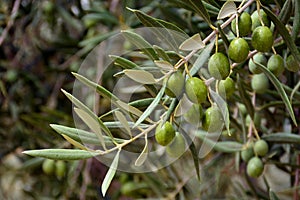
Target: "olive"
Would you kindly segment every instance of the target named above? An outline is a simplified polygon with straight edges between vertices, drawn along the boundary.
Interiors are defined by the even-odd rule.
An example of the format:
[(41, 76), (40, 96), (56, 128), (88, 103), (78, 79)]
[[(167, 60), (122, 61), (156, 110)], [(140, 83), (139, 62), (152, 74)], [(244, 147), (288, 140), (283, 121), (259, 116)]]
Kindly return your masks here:
[[(238, 21), (238, 25), (239, 35), (241, 36), (245, 36), (249, 34), (251, 32), (252, 22), (250, 14), (246, 12), (244, 12), (239, 16)], [(236, 19), (234, 19), (231, 24), (231, 28), (234, 33), (236, 33)]]
[[(261, 22), (258, 15), (258, 11), (257, 10), (253, 13), (252, 13), (251, 17), (252, 23), (252, 28), (251, 26), (252, 31), (256, 30), (254, 29), (260, 26), (262, 26)], [(260, 11), (260, 15), (263, 22), (265, 26), (270, 27), (270, 20), (269, 20), (267, 15), (264, 11), (264, 10), (261, 9)]]
[(247, 148), (241, 151), (241, 157), (243, 161), (248, 162), (254, 155), (253, 144), (250, 144)]
[(264, 140), (260, 140), (256, 141), (253, 148), (254, 148), (254, 151), (256, 155), (260, 156), (264, 156), (268, 153), (269, 149), (268, 143)]
[(185, 80), (183, 74), (179, 71), (177, 71), (170, 75), (170, 76), (167, 81), (165, 92), (168, 96), (175, 98), (180, 96), (184, 89)]
[(266, 75), (262, 73), (260, 74), (254, 74), (251, 80), (251, 86), (254, 92), (258, 93), (259, 94), (265, 93), (269, 87), (269, 81)]
[(255, 63), (258, 63), (265, 66), (267, 65), (267, 59), (264, 55), (263, 53), (259, 52), (258, 53), (254, 55), (252, 59), (249, 59), (249, 64), (248, 62), (249, 70), (254, 74), (258, 74), (262, 72), (257, 66)]
[(188, 98), (188, 99), (194, 103), (202, 103), (206, 101), (207, 95), (207, 87), (204, 82), (200, 78), (194, 77), (190, 77), (192, 78), (188, 78), (185, 85), (185, 91)]
[(249, 52), (249, 46), (245, 39), (241, 38), (234, 38), (230, 43), (228, 50), (228, 55), (231, 60), (238, 63), (242, 62), (246, 60)]
[(165, 146), (167, 145), (174, 139), (175, 135), (175, 131), (171, 123), (169, 122), (164, 123), (166, 124), (159, 124), (156, 129), (155, 136), (155, 140), (156, 138), (157, 143), (163, 146)]
[(214, 132), (221, 131), (222, 130), (224, 123), (223, 117), (221, 112), (219, 108), (215, 105), (214, 105), (210, 107), (205, 111), (204, 121), (203, 119), (202, 128), (206, 131), (210, 132)]
[(248, 162), (247, 164), (247, 168), (246, 170), (248, 175), (251, 177), (257, 178), (258, 177), (263, 173), (264, 165), (260, 158), (256, 157), (252, 157)]
[(226, 79), (230, 73), (230, 66), (228, 58), (222, 53), (219, 52), (214, 54), (210, 57), (208, 64), (208, 70), (211, 76), (219, 80)]
[(291, 71), (292, 72), (298, 72), (300, 69), (300, 65), (294, 57), (293, 55), (289, 55), (286, 60), (286, 66), (287, 70)]
[(42, 168), (43, 172), (48, 175), (50, 175), (54, 173), (55, 169), (55, 161), (51, 159), (46, 159), (43, 161)]
[(262, 52), (268, 52), (271, 48), (273, 44), (274, 39), (273, 38), (273, 34), (269, 28), (265, 26), (260, 26), (254, 29), (256, 30), (253, 31), (252, 38), (251, 43), (252, 41), (252, 45), (257, 51)]
[(269, 59), (267, 64), (267, 68), (276, 76), (277, 76), (277, 77), (283, 73), (284, 69), (284, 62), (283, 58), (279, 55), (277, 54), (272, 55)]
[(229, 77), (228, 76), (225, 80), (221, 80), (218, 85), (218, 90), (220, 95), (225, 98), (230, 98), (233, 94), (235, 91), (235, 82)]
[(183, 116), (186, 121), (191, 124), (197, 126), (199, 126), (202, 120), (203, 114), (203, 110), (201, 104), (193, 104), (187, 111)]

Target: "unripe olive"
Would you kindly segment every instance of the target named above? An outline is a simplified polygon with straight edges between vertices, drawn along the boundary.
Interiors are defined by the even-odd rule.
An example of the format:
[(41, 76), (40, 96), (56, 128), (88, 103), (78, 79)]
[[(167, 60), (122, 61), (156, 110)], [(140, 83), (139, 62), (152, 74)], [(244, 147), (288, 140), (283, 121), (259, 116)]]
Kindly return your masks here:
[(235, 62), (239, 63), (245, 61), (247, 57), (249, 52), (249, 48), (248, 44), (245, 39), (241, 38), (234, 38), (230, 43), (228, 50), (228, 54), (229, 58)]
[(219, 52), (214, 54), (210, 57), (208, 64), (208, 70), (211, 76), (215, 78), (216, 79), (221, 80), (227, 78), (230, 72), (230, 65), (227, 56), (226, 56), (222, 53)]
[(196, 126), (199, 126), (202, 120), (203, 114), (203, 110), (201, 104), (193, 104), (187, 111), (183, 116), (184, 116), (184, 118), (187, 122)]
[(178, 132), (176, 132), (175, 138), (173, 140), (168, 146), (167, 144), (166, 150), (167, 154), (172, 157), (178, 157), (182, 155), (185, 151), (185, 140), (183, 136)]
[(265, 93), (269, 87), (269, 81), (266, 75), (262, 73), (260, 74), (254, 74), (251, 81), (251, 86), (254, 92), (258, 93), (259, 94)]
[(247, 148), (241, 151), (241, 157), (243, 161), (248, 162), (254, 155), (253, 144), (250, 144)]
[(54, 173), (55, 169), (55, 161), (50, 159), (46, 159), (43, 161), (42, 168), (43, 172), (48, 175), (50, 175)]
[(238, 104), (238, 108), (241, 114), (244, 116), (248, 113), (247, 110), (246, 106), (244, 104), (240, 103)]
[(221, 80), (218, 85), (218, 89), (219, 93), (222, 97), (230, 98), (233, 94), (235, 91), (235, 82), (229, 77), (228, 76), (225, 80)]
[(204, 82), (200, 79), (196, 77), (192, 77), (188, 79), (187, 80), (185, 86), (185, 91), (188, 98), (188, 99), (194, 103), (198, 103), (199, 104), (205, 102), (207, 97), (207, 87)]
[(162, 125), (160, 124), (157, 126), (155, 134), (155, 138), (158, 144), (163, 145), (161, 146), (165, 146), (167, 145), (174, 139), (175, 135), (175, 131), (171, 123), (170, 122), (166, 122), (166, 123)]
[(171, 74), (167, 81), (165, 92), (168, 96), (175, 98), (180, 96), (184, 89), (185, 80), (182, 73), (179, 71), (174, 72), (176, 73)]
[[(238, 20), (238, 24), (239, 34), (241, 36), (245, 36), (249, 34), (251, 32), (252, 22), (250, 14), (246, 12), (244, 12), (239, 16)], [(236, 19), (234, 19), (231, 24), (231, 28), (234, 33), (236, 33)]]
[(272, 55), (269, 59), (267, 64), (267, 68), (276, 76), (278, 76), (282, 74), (284, 70), (284, 62), (283, 58), (279, 55), (277, 54)]
[(286, 60), (286, 66), (287, 70), (291, 71), (292, 72), (298, 72), (300, 70), (300, 66), (296, 59), (295, 59), (293, 55), (289, 55)]
[(224, 124), (224, 120), (221, 112), (219, 108), (215, 105), (214, 105), (210, 107), (205, 111), (204, 121), (203, 119), (202, 128), (206, 131), (211, 132), (215, 132), (223, 130), (222, 129)]
[(247, 164), (247, 174), (251, 177), (257, 178), (258, 177), (263, 173), (264, 165), (260, 158), (256, 157), (254, 157), (250, 159)]
[[(260, 114), (256, 112), (255, 114), (254, 112), (254, 117), (253, 122), (255, 127), (258, 128), (260, 127), (261, 123), (261, 116)], [(246, 118), (246, 125), (249, 127), (251, 120), (251, 119), (250, 115), (247, 115)]]
[(271, 48), (273, 44), (273, 34), (269, 28), (265, 26), (259, 26), (253, 31), (252, 36), (252, 41), (251, 39), (252, 45), (257, 51), (262, 52), (268, 52)]
[[(254, 74), (258, 74), (262, 72), (256, 65), (255, 63), (258, 63), (265, 66), (267, 65), (267, 59), (264, 55), (263, 53), (259, 52), (258, 53), (254, 55), (252, 59), (249, 59), (249, 64), (248, 62), (249, 70)], [(254, 63), (253, 61), (254, 59)]]
[(269, 151), (269, 147), (266, 141), (264, 140), (259, 140), (257, 141), (256, 141), (253, 148), (254, 148), (254, 151), (256, 155), (261, 156), (265, 156), (268, 152)]
[(55, 174), (58, 179), (59, 179), (63, 178), (66, 172), (66, 168), (67, 169), (65, 161), (61, 160), (57, 160), (59, 161), (56, 161), (55, 166)]
[[(259, 26), (262, 26), (261, 22), (258, 15), (258, 11), (256, 10), (251, 16), (252, 24), (252, 28), (251, 26), (252, 31)], [(267, 14), (263, 11), (265, 10), (260, 9), (260, 15), (265, 26), (270, 27), (270, 19), (269, 21)]]

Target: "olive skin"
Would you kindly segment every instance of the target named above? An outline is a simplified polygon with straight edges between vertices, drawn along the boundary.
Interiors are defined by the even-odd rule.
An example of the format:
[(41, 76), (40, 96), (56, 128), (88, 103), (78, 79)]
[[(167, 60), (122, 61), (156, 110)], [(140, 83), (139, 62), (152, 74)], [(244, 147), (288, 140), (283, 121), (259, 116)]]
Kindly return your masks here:
[(229, 77), (228, 76), (225, 80), (221, 80), (218, 85), (218, 89), (219, 93), (223, 98), (227, 98), (228, 99), (232, 96), (235, 91), (235, 82)]
[(190, 77), (192, 78), (187, 79), (185, 86), (185, 91), (188, 98), (191, 102), (200, 104), (205, 102), (207, 97), (207, 87), (204, 82), (200, 78), (194, 77)]
[(276, 54), (277, 55), (272, 55), (269, 59), (267, 64), (267, 68), (276, 76), (278, 77), (279, 76), (283, 73), (284, 69), (284, 61), (282, 57), (280, 55)]
[(178, 157), (182, 155), (185, 151), (185, 146), (186, 148), (185, 141), (185, 140), (183, 136), (178, 132), (176, 132), (175, 138), (173, 140), (168, 146), (167, 144), (166, 150), (167, 154), (171, 157)]
[(259, 177), (263, 172), (264, 168), (264, 165), (260, 158), (256, 157), (254, 157), (250, 159), (247, 164), (247, 168), (246, 171), (249, 176), (255, 178)]
[[(250, 14), (246, 12), (244, 12), (239, 16), (238, 21), (239, 36), (248, 36), (246, 35), (250, 34), (252, 25), (252, 20)], [(234, 33), (236, 33), (236, 19), (234, 19), (231, 23), (231, 28)]]
[(292, 72), (298, 72), (300, 70), (300, 66), (298, 62), (296, 60), (293, 55), (289, 55), (286, 60), (286, 65), (285, 65), (287, 69), (288, 70)]
[(268, 61), (266, 57), (265, 57), (263, 53), (259, 52), (258, 53), (254, 55), (252, 59), (249, 59), (249, 64), (248, 62), (249, 69), (251, 73), (256, 74), (262, 73), (262, 71), (257, 67), (255, 63), (258, 63), (265, 66), (267, 65), (267, 61)]
[(226, 79), (229, 75), (230, 73), (230, 66), (228, 58), (222, 53), (219, 52), (214, 54), (210, 57), (208, 64), (208, 70), (211, 76), (218, 80)]
[[(252, 27), (251, 25), (251, 28), (253, 32), (257, 27), (262, 26), (261, 22), (258, 15), (258, 11), (257, 10), (251, 14)], [(270, 20), (269, 20), (267, 15), (264, 11), (264, 10), (261, 9), (260, 11), (260, 15), (265, 26), (270, 27)]]
[(175, 131), (171, 123), (169, 122), (167, 122), (163, 125), (159, 124), (156, 129), (155, 136), (155, 140), (156, 138), (157, 143), (163, 146), (164, 146), (168, 145), (174, 138), (175, 136)]
[(264, 140), (260, 140), (256, 141), (253, 148), (256, 155), (260, 156), (264, 156), (268, 153), (269, 149), (268, 143)]
[(262, 73), (261, 74), (257, 74), (253, 75), (251, 82), (251, 86), (254, 92), (259, 93), (257, 94), (262, 94), (266, 92), (269, 87), (269, 81), (266, 75)]
[(245, 61), (248, 55), (249, 51), (249, 46), (245, 39), (241, 38), (236, 38), (231, 41), (231, 42), (228, 49), (228, 55), (231, 60), (238, 63)]
[(241, 157), (243, 161), (248, 162), (254, 155), (254, 153), (253, 146), (252, 146), (248, 147), (248, 148), (241, 151)]
[(42, 168), (43, 172), (48, 175), (52, 175), (54, 173), (55, 169), (55, 160), (50, 159), (46, 159), (43, 161)]
[(224, 122), (222, 114), (219, 108), (215, 105), (214, 105), (210, 107), (205, 111), (204, 121), (203, 119), (202, 127), (205, 131), (212, 132), (214, 132), (221, 131), (224, 125)]
[(260, 52), (266, 52), (270, 51), (270, 50), (272, 46), (274, 41), (273, 36), (273, 34), (269, 28), (265, 26), (259, 26), (253, 31), (252, 36), (252, 40), (251, 40), (253, 48)]
[(170, 76), (167, 81), (166, 86), (165, 93), (169, 96), (173, 98), (178, 97), (181, 95), (184, 89), (185, 81), (183, 74), (179, 71), (177, 71), (170, 75)]
[(66, 172), (67, 168), (65, 161), (61, 160), (57, 160), (59, 161), (56, 161), (55, 166), (55, 174), (58, 179), (62, 179), (64, 176)]

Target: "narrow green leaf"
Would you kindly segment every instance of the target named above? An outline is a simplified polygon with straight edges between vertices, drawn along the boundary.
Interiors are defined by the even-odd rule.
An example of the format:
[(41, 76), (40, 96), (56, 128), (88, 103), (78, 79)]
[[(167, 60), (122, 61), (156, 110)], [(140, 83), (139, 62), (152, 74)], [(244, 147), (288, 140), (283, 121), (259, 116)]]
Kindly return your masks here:
[(270, 200), (280, 200), (278, 196), (272, 191), (272, 188), (271, 190), (270, 188), (269, 193)]
[(286, 24), (290, 18), (293, 12), (292, 11), (292, 0), (286, 0), (278, 16), (278, 19), (284, 24)]
[(109, 32), (104, 34), (100, 34), (95, 36), (94, 37), (83, 40), (82, 41), (78, 43), (79, 47), (84, 47), (88, 45), (91, 45), (96, 46), (96, 45), (118, 33), (118, 31), (112, 31), (114, 32)]
[(245, 106), (252, 120), (253, 118), (254, 120), (254, 108), (250, 97), (245, 88), (243, 80), (241, 79), (239, 75), (237, 77), (237, 86), (240, 96), (242, 102)]
[(116, 65), (120, 66), (125, 69), (139, 69), (140, 67), (135, 63), (125, 58), (119, 56), (113, 55), (108, 56), (113, 59), (113, 61)]
[(136, 166), (140, 166), (146, 161), (148, 153), (148, 141), (147, 136), (149, 135), (145, 134), (145, 145), (143, 150), (137, 159), (136, 158), (135, 164)]
[(158, 56), (162, 58), (164, 60), (162, 61), (169, 62), (170, 62), (170, 58), (166, 52), (165, 51), (165, 50), (160, 47), (156, 45), (153, 45), (154, 50), (157, 52)]
[(23, 151), (23, 153), (28, 155), (38, 157), (42, 157), (55, 160), (78, 160), (85, 159), (97, 156), (101, 154), (100, 152), (93, 152), (84, 150), (72, 149), (43, 149), (39, 150), (33, 150)]
[(222, 29), (220, 23), (217, 23), (217, 25), (218, 31), (224, 43), (226, 50), (228, 50), (228, 46), (229, 48), (230, 43), (224, 31), (224, 29)]
[(156, 81), (153, 75), (149, 72), (142, 70), (135, 70), (131, 69), (127, 69), (125, 70), (124, 71), (125, 75), (132, 79), (133, 80), (139, 83), (146, 84), (152, 84), (156, 83)]
[(210, 94), (212, 98), (219, 108), (222, 114), (225, 126), (228, 132), (229, 134), (230, 132), (230, 126), (229, 113), (227, 105), (227, 102), (225, 101), (224, 100), (221, 96), (212, 90), (210, 88)]
[(262, 5), (262, 7), (263, 9), (273, 22), (275, 25), (280, 34), (283, 38), (286, 43), (292, 54), (298, 62), (299, 64), (300, 62), (300, 53), (297, 49), (297, 47), (293, 40), (289, 34), (289, 33), (285, 26), (276, 16), (276, 15), (266, 7)]
[(155, 51), (150, 43), (149, 43), (141, 36), (131, 31), (130, 31), (125, 30), (121, 31), (122, 35), (138, 48), (151, 59), (154, 61), (159, 59)]
[(262, 138), (263, 139), (270, 142), (283, 143), (291, 143), (300, 144), (300, 135), (295, 134), (291, 133), (284, 133), (278, 132), (280, 133), (274, 133), (266, 135), (263, 135)]
[(90, 129), (95, 133), (99, 140), (103, 148), (106, 149), (106, 147), (102, 133), (100, 125), (98, 122), (98, 118), (96, 116), (96, 118), (91, 116), (83, 110), (82, 110), (78, 108), (74, 108), (74, 110), (76, 113)]
[(74, 146), (82, 150), (88, 150), (88, 148), (87, 148), (83, 145), (70, 137), (64, 134), (61, 135), (66, 139), (64, 140), (66, 140)]
[(237, 13), (237, 8), (234, 2), (232, 1), (226, 1), (221, 8), (218, 15), (217, 19), (223, 19), (232, 15), (233, 14)]
[(125, 116), (124, 116), (122, 112), (118, 111), (115, 111), (115, 114), (117, 118), (123, 126), (125, 129), (128, 135), (132, 138), (132, 134), (127, 120)]
[(205, 44), (203, 42), (199, 33), (198, 33), (194, 35), (183, 42), (179, 47), (179, 49), (186, 51), (189, 51), (201, 49), (205, 47)]
[(294, 16), (292, 30), (292, 37), (293, 41), (295, 41), (299, 33), (300, 29), (300, 0), (295, 0), (294, 3)]
[(117, 102), (118, 106), (123, 110), (127, 112), (131, 113), (139, 117), (143, 114), (143, 112), (136, 108), (130, 105), (125, 103), (126, 102), (118, 101)]
[(243, 144), (237, 142), (231, 141), (225, 141), (219, 142), (209, 139), (209, 136), (206, 135), (208, 134), (202, 131), (196, 131), (195, 134), (195, 136), (201, 139), (206, 144), (211, 147), (215, 150), (219, 152), (230, 153), (238, 152), (242, 150), (243, 148)]
[(133, 128), (137, 127), (141, 123), (152, 113), (160, 101), (164, 94), (165, 89), (166, 85), (167, 84), (164, 84), (160, 91), (157, 95), (156, 97), (148, 107), (139, 118), (136, 122)]
[(187, 2), (189, 2), (191, 7), (206, 21), (210, 26), (211, 24), (211, 22), (210, 17), (206, 9), (201, 0), (187, 0)]
[(270, 79), (273, 84), (280, 95), (282, 99), (285, 104), (288, 111), (292, 120), (297, 127), (297, 122), (295, 117), (293, 109), (286, 93), (281, 83), (280, 82), (272, 72), (264, 66), (259, 63), (256, 63), (254, 62), (259, 69)]
[(292, 105), (292, 101), (294, 96), (299, 89), (300, 85), (300, 80), (295, 87), (293, 89), (290, 95), (290, 101)]
[(101, 187), (102, 194), (104, 197), (106, 193), (116, 172), (118, 166), (119, 158), (120, 153), (121, 149), (119, 149), (113, 160), (109, 169), (104, 179)]
[(200, 54), (196, 54), (196, 56), (198, 56), (195, 62), (190, 70), (190, 73), (192, 76), (196, 74), (205, 63), (206, 63), (210, 56), (210, 54), (213, 48), (214, 44), (214, 42), (212, 42), (204, 48), (200, 50)]
[(170, 71), (174, 69), (173, 65), (166, 61), (165, 61), (157, 60), (159, 61), (154, 61), (154, 62), (157, 66), (163, 70)]

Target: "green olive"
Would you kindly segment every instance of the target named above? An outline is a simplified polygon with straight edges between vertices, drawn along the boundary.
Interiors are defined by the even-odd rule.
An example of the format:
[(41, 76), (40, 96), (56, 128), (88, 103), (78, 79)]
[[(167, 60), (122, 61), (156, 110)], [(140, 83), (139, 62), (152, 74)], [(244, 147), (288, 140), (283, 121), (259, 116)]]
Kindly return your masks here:
[(210, 107), (205, 111), (204, 121), (203, 119), (202, 127), (205, 131), (212, 132), (214, 132), (221, 131), (224, 125), (224, 120), (221, 112), (219, 108), (215, 105), (214, 105)]
[(185, 140), (183, 136), (178, 132), (177, 131), (174, 139), (168, 146), (167, 144), (166, 150), (167, 154), (172, 157), (178, 157), (182, 155), (185, 151)]
[[(258, 15), (258, 11), (256, 10), (251, 16), (252, 24), (252, 28), (251, 26), (252, 31), (256, 30), (254, 29), (260, 26), (262, 26), (261, 22)], [(260, 15), (263, 22), (265, 26), (270, 27), (270, 19), (269, 21), (267, 14), (263, 11), (265, 10), (260, 9)]]
[(201, 104), (193, 104), (187, 111), (184, 115), (183, 114), (185, 120), (189, 123), (196, 126), (199, 126), (201, 123), (203, 115), (203, 110)]
[(214, 54), (210, 57), (208, 64), (208, 70), (211, 76), (219, 80), (226, 79), (228, 76), (230, 72), (230, 66), (228, 58), (222, 53), (219, 52)]
[(179, 71), (177, 71), (174, 73), (168, 78), (166, 86), (165, 93), (169, 96), (174, 98), (176, 97), (178, 98), (182, 93), (184, 89), (185, 80), (183, 74)]
[(262, 174), (264, 169), (264, 165), (260, 158), (256, 157), (252, 157), (248, 162), (247, 165), (247, 174), (251, 177), (257, 178), (258, 177)]
[(228, 49), (228, 55), (231, 60), (238, 63), (245, 61), (248, 55), (249, 51), (249, 46), (245, 39), (241, 38), (236, 38), (231, 41), (231, 42)]
[(192, 77), (188, 79), (187, 80), (185, 86), (185, 91), (188, 98), (188, 99), (194, 103), (198, 103), (199, 104), (205, 102), (207, 97), (207, 87), (204, 82), (200, 79), (196, 77)]
[(50, 175), (54, 173), (55, 169), (55, 161), (50, 159), (46, 159), (43, 161), (42, 168), (43, 172), (48, 175)]
[(298, 72), (300, 69), (300, 65), (294, 57), (293, 55), (289, 55), (286, 60), (286, 66), (287, 70), (291, 71), (292, 72)]
[(168, 145), (174, 138), (175, 136), (175, 131), (171, 123), (169, 122), (167, 122), (163, 125), (159, 124), (156, 129), (155, 136), (155, 140), (156, 138), (157, 143), (163, 146), (164, 146)]
[[(238, 25), (239, 35), (241, 36), (245, 36), (249, 34), (251, 32), (252, 22), (250, 14), (246, 12), (244, 12), (239, 16), (238, 21)], [(234, 19), (231, 24), (231, 28), (234, 33), (236, 33), (236, 19)]]
[(222, 97), (227, 98), (227, 99), (231, 97), (235, 91), (235, 82), (229, 77), (228, 76), (225, 80), (221, 80), (218, 85), (218, 89), (219, 93)]
[(251, 86), (254, 92), (259, 93), (257, 94), (262, 94), (266, 92), (269, 87), (269, 81), (266, 75), (262, 73), (260, 74), (254, 74), (251, 80)]
[(244, 116), (248, 113), (247, 110), (246, 106), (244, 104), (240, 103), (238, 103), (238, 108), (242, 116)]
[(58, 179), (59, 179), (63, 178), (66, 172), (67, 167), (65, 161), (61, 160), (57, 160), (59, 161), (56, 161), (55, 166), (55, 174)]
[(253, 144), (250, 144), (247, 148), (241, 151), (241, 157), (243, 161), (248, 162), (254, 155)]
[(251, 43), (252, 41), (252, 45), (257, 51), (262, 52), (268, 52), (271, 48), (273, 44), (274, 39), (273, 38), (273, 34), (271, 30), (268, 27), (264, 26), (259, 26), (253, 31), (252, 38)]
[(253, 148), (254, 148), (254, 151), (256, 155), (260, 156), (264, 156), (268, 153), (269, 149), (268, 143), (264, 140), (260, 140), (256, 141)]
[(277, 54), (272, 55), (269, 59), (267, 64), (267, 68), (276, 76), (277, 76), (277, 77), (283, 73), (284, 69), (284, 62), (283, 58), (279, 55)]
[[(259, 52), (258, 53), (254, 55), (252, 59), (249, 59), (249, 64), (248, 62), (249, 70), (254, 74), (258, 74), (262, 72), (257, 66), (255, 63), (258, 63), (265, 66), (267, 65), (267, 59), (264, 55), (263, 53)], [(253, 61), (254, 59), (254, 63)]]

